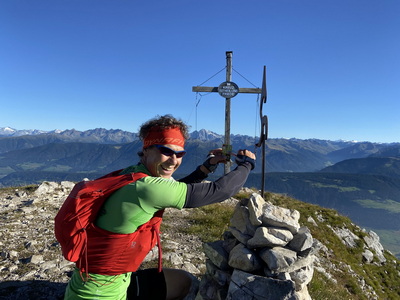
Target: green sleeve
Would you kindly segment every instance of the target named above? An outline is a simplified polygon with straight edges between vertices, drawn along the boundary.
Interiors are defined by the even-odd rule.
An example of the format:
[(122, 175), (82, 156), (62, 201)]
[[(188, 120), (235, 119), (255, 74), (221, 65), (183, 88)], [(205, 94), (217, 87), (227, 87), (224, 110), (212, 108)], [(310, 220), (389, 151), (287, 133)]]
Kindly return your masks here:
[(141, 225), (147, 222), (158, 210), (169, 207), (173, 208), (182, 209), (185, 203), (187, 188), (187, 184), (168, 179), (148, 176), (143, 178), (120, 189), (113, 193), (106, 201), (96, 221), (96, 225), (103, 229), (117, 233), (129, 233), (133, 232)]

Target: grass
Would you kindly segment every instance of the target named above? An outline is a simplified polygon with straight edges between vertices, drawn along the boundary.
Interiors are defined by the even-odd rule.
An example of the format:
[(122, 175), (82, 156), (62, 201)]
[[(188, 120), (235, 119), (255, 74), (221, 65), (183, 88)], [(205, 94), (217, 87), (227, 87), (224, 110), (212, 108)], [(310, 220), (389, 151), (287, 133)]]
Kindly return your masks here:
[(379, 201), (368, 199), (361, 199), (357, 200), (353, 200), (358, 203), (362, 206), (366, 208), (381, 209), (386, 210), (392, 213), (400, 213), (400, 203), (396, 201), (389, 199), (387, 199), (383, 201)]
[(345, 187), (336, 185), (328, 184), (316, 183), (314, 183), (311, 185), (317, 188), (333, 188), (337, 189), (341, 192), (350, 192), (359, 191), (360, 189), (356, 187)]
[(194, 209), (192, 214), (190, 218), (191, 225), (183, 229), (184, 233), (191, 234), (201, 237), (200, 238), (203, 243), (210, 242), (221, 239), (223, 233), (228, 229), (231, 217), (233, 213), (234, 207), (233, 207), (218, 203), (219, 204), (215, 204), (206, 206), (199, 208)]
[(39, 186), (31, 184), (33, 185), (29, 185), (21, 187), (4, 187), (0, 188), (0, 193), (5, 194), (10, 193), (14, 193), (18, 190), (19, 191), (24, 191), (28, 193), (30, 193), (34, 192), (37, 188)]
[[(233, 207), (218, 203), (198, 208), (190, 209), (191, 212), (189, 216), (183, 217), (185, 222), (189, 223), (189, 226), (180, 226), (180, 232), (196, 236), (200, 238), (201, 242), (206, 243), (221, 239), (223, 234), (228, 228), (232, 214), (233, 214), (234, 207)], [(169, 216), (164, 216), (164, 220), (161, 226), (161, 232), (167, 232), (171, 230), (175, 230), (176, 227), (169, 225), (168, 222), (173, 217)], [(141, 268), (157, 268), (157, 261), (150, 261), (142, 264)], [(163, 260), (163, 268), (171, 268), (176, 267), (167, 260)], [(163, 251), (167, 251), (168, 249), (164, 247)], [(202, 262), (199, 257), (199, 264)]]
[(342, 278), (339, 282), (335, 282), (332, 280), (327, 280), (326, 276), (318, 271), (314, 271), (313, 279), (312, 280), (308, 287), (309, 292), (312, 299), (325, 300), (338, 300), (349, 299), (347, 300), (355, 299), (363, 299), (367, 300), (367, 298), (361, 295), (361, 298), (357, 295), (358, 293), (362, 294), (357, 286), (357, 283), (353, 280), (345, 282), (340, 282), (344, 280)]

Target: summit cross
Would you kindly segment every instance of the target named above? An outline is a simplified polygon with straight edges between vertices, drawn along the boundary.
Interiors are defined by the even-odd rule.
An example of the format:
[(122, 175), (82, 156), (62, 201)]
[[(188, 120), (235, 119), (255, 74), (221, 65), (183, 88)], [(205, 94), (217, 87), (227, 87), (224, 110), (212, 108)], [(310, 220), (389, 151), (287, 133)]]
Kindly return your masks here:
[[(232, 150), (232, 147), (230, 143), (230, 126), (231, 120), (230, 116), (231, 106), (231, 98), (235, 97), (239, 93), (261, 94), (263, 89), (257, 88), (240, 88), (232, 81), (232, 51), (226, 51), (226, 81), (222, 83), (217, 87), (195, 86), (192, 87), (192, 92), (218, 92), (221, 96), (225, 98), (225, 136), (223, 150), (225, 155), (229, 156)], [(231, 167), (230, 163), (226, 163), (224, 169), (225, 174), (229, 173)]]

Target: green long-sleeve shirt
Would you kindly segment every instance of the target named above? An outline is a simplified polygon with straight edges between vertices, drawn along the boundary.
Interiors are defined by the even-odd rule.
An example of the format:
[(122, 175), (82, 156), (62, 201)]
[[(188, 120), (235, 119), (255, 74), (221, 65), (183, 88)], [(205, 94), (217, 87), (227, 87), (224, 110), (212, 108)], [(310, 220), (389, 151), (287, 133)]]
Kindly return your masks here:
[[(158, 210), (169, 207), (182, 209), (185, 203), (187, 188), (187, 184), (170, 179), (166, 179), (159, 177), (147, 176), (123, 187), (112, 194), (106, 201), (95, 223), (98, 227), (112, 232), (126, 234), (132, 233), (141, 225), (149, 221)], [(121, 300), (126, 299), (126, 291), (129, 285), (131, 273), (122, 274), (114, 276), (94, 274), (90, 273), (91, 280), (84, 282), (78, 270), (75, 270), (66, 290), (65, 299), (104, 299)], [(125, 169), (122, 173), (137, 172), (141, 172), (149, 174), (146, 168), (142, 164)]]

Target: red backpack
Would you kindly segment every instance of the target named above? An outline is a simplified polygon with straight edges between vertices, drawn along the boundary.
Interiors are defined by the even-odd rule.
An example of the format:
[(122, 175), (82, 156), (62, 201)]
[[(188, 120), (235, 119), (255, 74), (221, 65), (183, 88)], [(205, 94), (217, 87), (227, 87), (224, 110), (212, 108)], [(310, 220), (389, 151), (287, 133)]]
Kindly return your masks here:
[(132, 173), (120, 175), (121, 169), (91, 181), (83, 181), (76, 184), (63, 204), (55, 218), (55, 236), (61, 246), (63, 256), (68, 260), (74, 262), (82, 261), (87, 254), (87, 247), (88, 241), (87, 230), (94, 222), (100, 209), (107, 198), (116, 190), (147, 175), (143, 173)]

